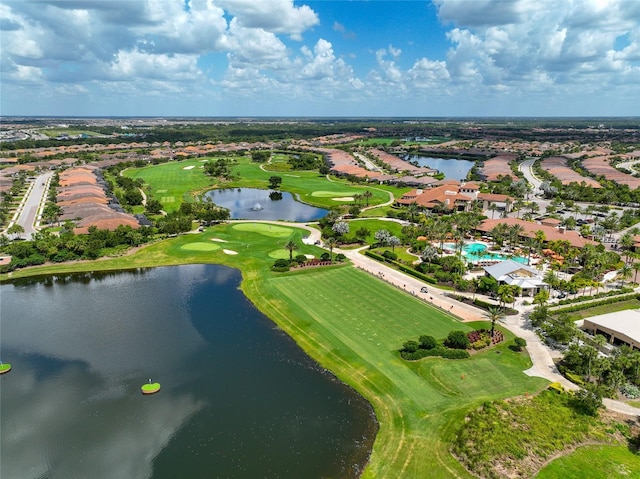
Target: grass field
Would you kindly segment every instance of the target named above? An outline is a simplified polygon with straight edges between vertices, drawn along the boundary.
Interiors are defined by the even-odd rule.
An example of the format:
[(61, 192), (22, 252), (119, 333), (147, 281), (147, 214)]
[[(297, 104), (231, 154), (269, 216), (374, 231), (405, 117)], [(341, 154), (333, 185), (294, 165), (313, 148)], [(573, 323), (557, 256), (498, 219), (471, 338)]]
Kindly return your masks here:
[[(219, 263), (240, 268), (243, 274), (242, 289), (250, 300), (281, 327), (313, 358), (359, 392), (373, 405), (380, 427), (369, 463), (364, 473), (364, 478), (470, 478), (468, 474), (449, 452), (450, 442), (468, 410), (486, 400), (539, 391), (548, 381), (522, 374), (532, 364), (526, 354), (511, 351), (505, 343), (464, 360), (449, 360), (430, 358), (414, 363), (404, 362), (397, 352), (404, 342), (426, 333), (442, 339), (450, 330), (468, 330), (472, 327), (361, 271), (348, 266), (309, 269), (277, 274), (270, 271), (273, 251), (280, 251), (290, 238), (301, 248), (293, 254), (313, 254), (318, 256), (324, 251), (312, 245), (303, 245), (301, 240), (307, 233), (300, 229), (282, 227), (277, 236), (269, 234), (279, 230), (252, 223), (217, 225), (197, 234), (189, 234), (144, 247), (130, 256), (100, 261), (41, 267), (16, 272), (14, 276), (71, 271), (107, 270), (190, 263)], [(226, 255), (222, 248), (237, 251), (237, 255)], [(209, 243), (219, 248), (210, 250)]]
[(206, 158), (194, 159), (149, 166), (138, 169), (128, 169), (122, 174), (133, 179), (140, 178), (146, 182), (145, 193), (162, 203), (165, 211), (172, 211), (178, 208), (181, 202), (192, 199), (193, 194), (216, 187), (249, 187), (267, 189), (270, 176), (276, 175), (282, 177), (281, 190), (291, 192), (304, 202), (315, 206), (327, 208), (345, 204), (345, 202), (333, 198), (351, 197), (355, 194), (361, 194), (368, 190), (374, 195), (368, 200), (370, 205), (380, 204), (389, 200), (389, 192), (401, 194), (405, 189), (350, 184), (346, 180), (338, 179), (327, 180), (325, 176), (319, 175), (317, 171), (298, 171), (276, 172), (262, 170), (258, 164), (245, 157), (233, 157), (238, 163), (231, 170), (239, 176), (234, 181), (217, 184), (215, 179), (205, 176), (201, 167)]
[[(148, 196), (161, 202), (164, 210), (170, 212), (179, 208), (180, 204), (191, 197), (190, 192), (200, 191), (213, 187), (214, 181), (203, 173), (200, 160), (186, 160), (178, 162), (171, 162), (137, 169), (133, 168), (122, 172), (124, 176), (134, 179), (142, 178), (145, 182), (145, 192)], [(192, 169), (184, 169), (192, 165)]]
[(538, 479), (627, 479), (640, 477), (640, 456), (632, 453), (626, 446), (585, 446), (578, 449), (569, 455), (556, 459), (540, 471), (536, 477)]

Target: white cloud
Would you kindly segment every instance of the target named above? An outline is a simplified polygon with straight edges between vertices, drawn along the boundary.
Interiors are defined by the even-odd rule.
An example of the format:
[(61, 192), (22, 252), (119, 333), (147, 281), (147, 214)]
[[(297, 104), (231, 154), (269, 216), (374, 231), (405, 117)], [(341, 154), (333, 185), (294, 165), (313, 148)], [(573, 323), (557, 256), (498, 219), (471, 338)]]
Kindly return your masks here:
[(151, 54), (135, 50), (131, 51), (122, 51), (117, 53), (114, 60), (107, 68), (105, 78), (118, 81), (135, 80), (143, 78), (148, 79), (195, 80), (201, 73), (197, 66), (197, 57), (190, 55), (181, 55)]
[(245, 0), (218, 0), (217, 3), (234, 16), (240, 26), (247, 28), (257, 28), (273, 33), (290, 35), (294, 39), (300, 40), (303, 32), (319, 23), (319, 19), (316, 13), (307, 5), (295, 7), (292, 0), (271, 0), (267, 1)]

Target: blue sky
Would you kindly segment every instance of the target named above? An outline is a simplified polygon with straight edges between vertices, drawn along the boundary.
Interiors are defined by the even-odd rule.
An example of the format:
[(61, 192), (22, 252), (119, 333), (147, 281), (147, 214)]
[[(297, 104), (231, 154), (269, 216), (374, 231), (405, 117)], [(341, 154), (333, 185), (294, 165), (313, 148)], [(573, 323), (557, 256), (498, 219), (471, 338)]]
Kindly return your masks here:
[(0, 111), (1, 115), (130, 116), (640, 116), (640, 0), (329, 0), (323, 1), (259, 0), (0, 0)]

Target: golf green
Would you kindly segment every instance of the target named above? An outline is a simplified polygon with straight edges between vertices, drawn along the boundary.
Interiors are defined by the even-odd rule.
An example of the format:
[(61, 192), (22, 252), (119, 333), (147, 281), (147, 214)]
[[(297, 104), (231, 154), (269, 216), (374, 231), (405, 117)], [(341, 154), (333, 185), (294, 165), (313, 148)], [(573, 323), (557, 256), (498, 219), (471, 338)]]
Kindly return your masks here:
[(220, 249), (220, 247), (218, 244), (211, 242), (212, 243), (198, 242), (188, 243), (181, 246), (180, 249), (190, 251), (214, 251)]
[(290, 254), (288, 250), (282, 249), (279, 249), (269, 252), (269, 257), (276, 259), (289, 259)]
[(270, 224), (258, 223), (239, 223), (233, 225), (233, 229), (238, 231), (251, 232), (257, 233), (265, 236), (279, 238), (287, 238), (293, 233), (293, 229)]
[(326, 197), (330, 198), (339, 197), (353, 196), (353, 195), (358, 193), (362, 190), (344, 190), (340, 191), (315, 191), (311, 193), (311, 196), (316, 197)]

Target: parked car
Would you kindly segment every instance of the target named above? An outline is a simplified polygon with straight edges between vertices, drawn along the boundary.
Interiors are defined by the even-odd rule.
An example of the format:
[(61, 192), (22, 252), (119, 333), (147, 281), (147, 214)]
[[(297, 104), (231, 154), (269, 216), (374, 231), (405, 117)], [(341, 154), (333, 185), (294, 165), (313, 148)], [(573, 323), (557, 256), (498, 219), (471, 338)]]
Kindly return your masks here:
[(561, 293), (556, 296), (557, 299), (563, 299), (567, 296), (566, 295), (565, 293)]

